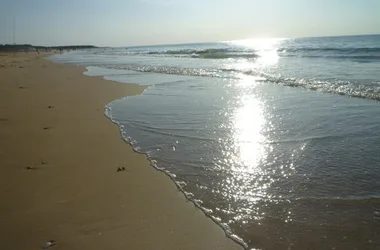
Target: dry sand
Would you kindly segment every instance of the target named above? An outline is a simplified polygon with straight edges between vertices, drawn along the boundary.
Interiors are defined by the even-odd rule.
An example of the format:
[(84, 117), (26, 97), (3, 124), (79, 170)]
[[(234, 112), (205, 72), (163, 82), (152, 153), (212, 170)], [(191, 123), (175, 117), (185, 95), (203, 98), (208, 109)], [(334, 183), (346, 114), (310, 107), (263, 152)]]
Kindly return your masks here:
[[(123, 96), (139, 94), (143, 91), (143, 87), (106, 81), (99, 77), (90, 77), (81, 75), (85, 68), (65, 65), (54, 64), (34, 54), (0, 54), (0, 245), (0, 249), (41, 249), (44, 242), (55, 239), (57, 243), (53, 249), (87, 250), (106, 249), (152, 249), (156, 250), (185, 249), (243, 249), (226, 237), (222, 229), (208, 218), (179, 192), (172, 181), (163, 173), (152, 168), (144, 155), (133, 152), (132, 148), (121, 139), (117, 126), (109, 121), (104, 115), (104, 108), (107, 103)], [(127, 171), (115, 172), (118, 166), (125, 166)]]

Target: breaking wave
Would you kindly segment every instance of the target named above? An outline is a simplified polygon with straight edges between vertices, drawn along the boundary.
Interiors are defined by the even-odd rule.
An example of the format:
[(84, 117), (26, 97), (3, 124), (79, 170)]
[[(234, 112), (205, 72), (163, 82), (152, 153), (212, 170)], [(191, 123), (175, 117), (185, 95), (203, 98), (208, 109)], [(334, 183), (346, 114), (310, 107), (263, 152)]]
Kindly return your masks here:
[(306, 88), (312, 90), (341, 95), (346, 95), (352, 97), (372, 99), (380, 101), (380, 82), (373, 82), (366, 84), (361, 84), (358, 82), (336, 79), (332, 80), (306, 79), (302, 78), (288, 77), (272, 75), (262, 72), (251, 70), (219, 69), (182, 68), (178, 67), (156, 66), (126, 65), (119, 66), (111, 65), (104, 65), (101, 67), (128, 70), (142, 72), (146, 72), (189, 76), (204, 77), (211, 77), (235, 79), (240, 79), (246, 75), (260, 77), (255, 80), (265, 81), (275, 83), (283, 86), (298, 87)]

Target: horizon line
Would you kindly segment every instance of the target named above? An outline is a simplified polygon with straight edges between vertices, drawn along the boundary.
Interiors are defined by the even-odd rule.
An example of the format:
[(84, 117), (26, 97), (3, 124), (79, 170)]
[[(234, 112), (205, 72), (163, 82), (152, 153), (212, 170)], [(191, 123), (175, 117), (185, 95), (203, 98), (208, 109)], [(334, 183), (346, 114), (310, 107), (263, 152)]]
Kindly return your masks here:
[(22, 45), (26, 46), (41, 47), (57, 47), (80, 46), (92, 46), (98, 48), (132, 48), (141, 47), (162, 46), (185, 45), (192, 44), (196, 44), (219, 43), (223, 43), (235, 41), (253, 40), (266, 39), (294, 39), (317, 38), (322, 38), (345, 37), (368, 36), (376, 36), (380, 35), (380, 33), (374, 33), (372, 34), (361, 34), (339, 35), (331, 35), (311, 36), (289, 37), (258, 37), (238, 39), (225, 40), (221, 41), (199, 42), (191, 42), (169, 43), (157, 44), (135, 45), (112, 46), (100, 46), (93, 44), (77, 44), (55, 45), (35, 45), (27, 43), (14, 44), (12, 43), (0, 43), (0, 46), (9, 45), (18, 46), (22, 46)]
[(257, 39), (257, 40), (262, 39), (296, 39), (315, 38), (319, 38), (340, 37), (345, 37), (366, 36), (376, 36), (380, 35), (380, 33), (373, 33), (375, 34), (370, 34), (340, 35), (330, 35), (314, 36), (310, 36), (290, 37), (259, 37), (251, 38), (235, 39), (219, 41), (203, 42), (194, 42), (174, 43), (156, 44), (140, 45), (136, 45), (116, 46), (98, 46), (96, 47), (103, 48), (123, 48), (130, 47), (128, 48), (137, 47), (142, 47), (159, 46), (178, 45), (197, 44), (218, 43), (228, 42), (235, 41), (254, 40)]

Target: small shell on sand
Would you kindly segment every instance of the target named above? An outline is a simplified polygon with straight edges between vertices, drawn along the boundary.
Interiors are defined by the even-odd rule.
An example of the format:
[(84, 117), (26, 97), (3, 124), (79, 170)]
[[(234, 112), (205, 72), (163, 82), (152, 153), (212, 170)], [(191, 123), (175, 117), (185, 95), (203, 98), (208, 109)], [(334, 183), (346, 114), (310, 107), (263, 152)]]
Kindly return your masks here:
[(56, 243), (54, 240), (50, 240), (50, 241), (45, 242), (42, 247), (44, 249), (50, 248), (51, 247), (57, 244)]

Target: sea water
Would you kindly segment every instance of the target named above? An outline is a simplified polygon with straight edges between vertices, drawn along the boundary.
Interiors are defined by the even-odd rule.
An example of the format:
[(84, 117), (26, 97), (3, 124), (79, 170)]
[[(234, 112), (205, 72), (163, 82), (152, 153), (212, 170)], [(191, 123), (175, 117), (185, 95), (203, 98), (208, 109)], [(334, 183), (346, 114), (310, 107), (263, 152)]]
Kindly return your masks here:
[(88, 68), (86, 74), (103, 76), (109, 80), (147, 85), (146, 91), (140, 95), (116, 100), (107, 106), (106, 113), (120, 126), (124, 139), (133, 145), (136, 150), (147, 154), (155, 167), (167, 173), (188, 198), (225, 229), (228, 235), (249, 249), (380, 249), (380, 102), (380, 45), (380, 36), (364, 36), (282, 39), (258, 39), (212, 43), (113, 48), (100, 48), (52, 56), (53, 61), (83, 65)]

